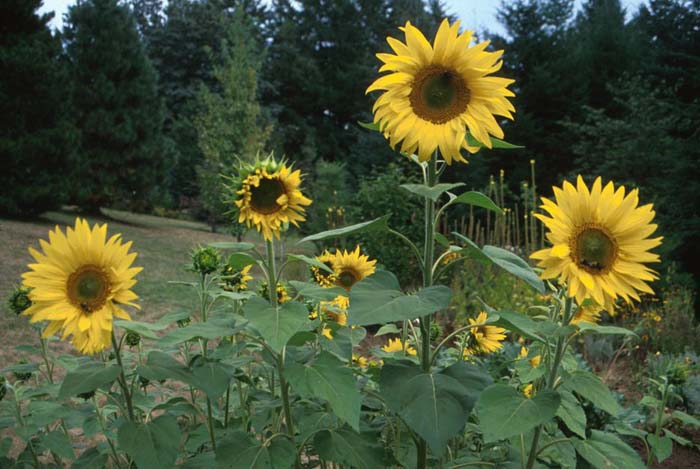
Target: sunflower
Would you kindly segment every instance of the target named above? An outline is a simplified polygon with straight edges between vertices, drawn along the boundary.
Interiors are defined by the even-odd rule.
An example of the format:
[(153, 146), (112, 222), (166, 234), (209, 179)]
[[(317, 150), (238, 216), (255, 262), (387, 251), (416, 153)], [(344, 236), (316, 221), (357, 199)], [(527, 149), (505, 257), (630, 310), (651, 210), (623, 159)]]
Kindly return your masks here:
[[(337, 279), (334, 273), (329, 272), (312, 265), (311, 270), (314, 278), (319, 285), (327, 288), (332, 287)], [(333, 261), (335, 256), (326, 250), (320, 256), (316, 256), (314, 259), (326, 265), (329, 269), (333, 270)]]
[(376, 55), (384, 64), (378, 71), (391, 73), (381, 76), (367, 88), (367, 93), (378, 90), (384, 91), (373, 106), (374, 121), (389, 140), (392, 148), (402, 141), (401, 151), (417, 155), (421, 161), (428, 161), (437, 148), (448, 165), (453, 161), (466, 162), (461, 153), (462, 148), (474, 154), (480, 147), (468, 145), (466, 138), (467, 132), (485, 147), (492, 148), (491, 135), (502, 139), (504, 134), (494, 116), (501, 116), (511, 119), (514, 108), (507, 98), (515, 95), (507, 88), (513, 80), (488, 75), (498, 71), (502, 65), (502, 51), (486, 52), (489, 40), (470, 47), (473, 31), (459, 32), (459, 20), (452, 24), (446, 19), (440, 25), (432, 46), (420, 31), (409, 22), (401, 29), (405, 35), (405, 43), (391, 37), (386, 39), (395, 54), (381, 53)]
[(581, 322), (586, 322), (596, 324), (600, 321), (600, 316), (602, 312), (601, 308), (596, 303), (590, 302), (577, 307), (577, 308), (570, 322), (575, 325)]
[(333, 257), (332, 264), (336, 279), (334, 284), (349, 291), (353, 285), (375, 272), (376, 260), (369, 260), (369, 257), (360, 253), (360, 246), (356, 246), (355, 250), (351, 252), (345, 250), (336, 252)]
[(482, 352), (487, 353), (498, 351), (502, 346), (502, 342), (506, 337), (504, 333), (506, 330), (501, 327), (485, 324), (487, 320), (487, 313), (482, 311), (476, 318), (469, 318), (469, 324), (477, 326), (470, 329), (476, 345)]
[(382, 350), (387, 353), (404, 352), (412, 356), (416, 356), (417, 352), (415, 348), (407, 344), (404, 345), (401, 340), (402, 339), (396, 338), (392, 339), (390, 338), (387, 344), (382, 347)]
[(653, 294), (653, 290), (645, 283), (658, 278), (656, 272), (647, 267), (644, 263), (659, 262), (659, 256), (649, 251), (661, 244), (662, 237), (648, 238), (656, 231), (657, 225), (651, 223), (655, 214), (651, 204), (638, 207), (638, 193), (636, 189), (626, 194), (623, 185), (616, 188), (611, 181), (603, 188), (600, 176), (596, 179), (590, 191), (579, 175), (576, 187), (565, 181), (562, 188), (554, 187), (556, 202), (544, 198), (542, 207), (549, 215), (535, 214), (548, 229), (547, 237), (553, 247), (534, 252), (531, 257), (539, 261), (538, 266), (544, 269), (541, 275), (544, 279), (559, 278), (567, 284), (568, 295), (575, 298), (580, 306), (589, 297), (608, 312), (613, 313), (615, 300), (621, 296), (628, 304), (633, 299), (640, 301), (637, 291)]
[(226, 264), (222, 269), (222, 282), (221, 286), (224, 291), (238, 292), (247, 290), (248, 286), (248, 282), (254, 278), (249, 274), (253, 264), (243, 267), (239, 272), (231, 264)]
[(524, 386), (522, 391), (525, 396), (529, 399), (532, 398), (535, 393), (536, 392), (532, 383), (531, 383)]
[(256, 161), (254, 165), (243, 164), (240, 170), (239, 179), (234, 179), (233, 184), (229, 189), (233, 194), (234, 201), (238, 211), (238, 222), (246, 224), (249, 228), (253, 226), (261, 233), (266, 240), (273, 240), (273, 235), (279, 239), (283, 224), (291, 223), (298, 227), (298, 222), (305, 220), (305, 207), (311, 204), (311, 200), (305, 197), (300, 190), (301, 178), (300, 170), (293, 170), (283, 162), (279, 163), (269, 157), (263, 161)]
[(133, 277), (143, 269), (131, 266), (138, 254), (129, 251), (132, 242), (122, 243), (120, 234), (113, 235), (107, 241), (107, 225), (94, 225), (91, 229), (86, 220), (77, 218), (73, 228), (67, 227), (65, 235), (58, 226), (49, 233), (49, 242), (39, 240), (43, 253), (29, 247), (29, 252), (36, 262), (28, 265), (31, 270), (23, 274), (23, 285), (31, 289), (29, 295), (32, 305), (22, 313), (31, 317), (30, 322), (50, 321), (42, 335), (47, 338), (61, 329), (63, 339), (72, 335), (71, 344), (82, 353), (91, 354), (99, 352), (110, 345), (114, 317), (130, 320), (130, 316), (122, 309), (121, 305), (140, 307), (132, 302), (138, 297), (131, 289), (136, 283)]

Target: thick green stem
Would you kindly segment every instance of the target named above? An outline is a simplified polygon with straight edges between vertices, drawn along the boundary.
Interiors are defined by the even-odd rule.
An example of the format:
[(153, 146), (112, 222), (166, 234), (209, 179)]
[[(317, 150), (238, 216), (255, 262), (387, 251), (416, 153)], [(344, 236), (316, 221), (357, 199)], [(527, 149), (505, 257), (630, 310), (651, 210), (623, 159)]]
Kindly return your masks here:
[[(430, 199), (426, 197), (424, 202), (425, 220), (423, 264), (423, 286), (426, 288), (432, 286), (433, 280), (434, 242), (436, 220), (435, 219), (435, 203)], [(430, 373), (431, 365), (431, 345), (430, 341), (431, 319), (431, 315), (427, 315), (422, 317), (420, 321), (421, 335), (421, 361), (422, 367), (425, 373)], [(437, 170), (437, 150), (428, 162), (427, 172), (425, 174), (425, 184), (430, 187), (436, 186), (438, 177)], [(419, 437), (417, 451), (417, 465), (418, 469), (423, 469), (427, 467), (427, 444), (425, 440)]]
[[(555, 348), (555, 352), (548, 375), (545, 389), (554, 389), (558, 375), (558, 369), (564, 355), (568, 342), (566, 338), (562, 336), (557, 339)], [(526, 466), (526, 469), (532, 469), (537, 458), (539, 441), (543, 429), (543, 425), (539, 425), (536, 429), (533, 438)], [(564, 313), (562, 320), (562, 325), (566, 325), (570, 322), (573, 300), (567, 297), (565, 301)]]
[[(663, 392), (661, 401), (659, 405), (656, 410), (656, 423), (654, 435), (655, 435), (655, 440), (659, 441), (662, 425), (664, 412), (668, 398), (669, 383), (667, 378), (666, 379)], [(647, 447), (647, 458), (646, 467), (651, 468), (655, 454), (653, 447)]]
[(127, 410), (129, 422), (135, 422), (131, 393), (125, 376), (121, 353), (119, 343), (118, 345), (113, 329), (111, 333), (112, 337), (112, 343), (115, 354), (120, 370), (120, 375), (117, 381), (120, 385)]
[(268, 290), (269, 300), (273, 307), (276, 307), (278, 302), (277, 293), (277, 285), (275, 261), (275, 256), (273, 240), (271, 239), (266, 241), (267, 261)]

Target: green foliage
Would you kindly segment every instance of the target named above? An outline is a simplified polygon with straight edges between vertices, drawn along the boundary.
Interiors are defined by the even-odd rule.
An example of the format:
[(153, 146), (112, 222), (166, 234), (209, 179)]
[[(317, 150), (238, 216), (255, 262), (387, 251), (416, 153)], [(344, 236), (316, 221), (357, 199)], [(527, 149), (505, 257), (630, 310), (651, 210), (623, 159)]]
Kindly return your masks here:
[(71, 115), (70, 82), (62, 52), (60, 37), (51, 33), (48, 24), (51, 15), (38, 15), (37, 11), (43, 3), (39, 0), (11, 0), (3, 3), (2, 10), (3, 33), (0, 39), (0, 159), (2, 166), (0, 173), (0, 213), (12, 216), (28, 217), (59, 206), (67, 201), (78, 138)]
[(95, 211), (104, 206), (124, 206), (139, 210), (147, 209), (156, 195), (163, 180), (166, 158), (162, 134), (163, 108), (157, 93), (157, 75), (146, 54), (129, 9), (114, 0), (89, 0), (70, 7), (64, 32), (66, 44), (66, 51), (75, 88), (73, 94), (76, 121), (81, 131), (81, 145), (74, 178), (81, 183), (72, 184), (74, 202), (87, 210)]

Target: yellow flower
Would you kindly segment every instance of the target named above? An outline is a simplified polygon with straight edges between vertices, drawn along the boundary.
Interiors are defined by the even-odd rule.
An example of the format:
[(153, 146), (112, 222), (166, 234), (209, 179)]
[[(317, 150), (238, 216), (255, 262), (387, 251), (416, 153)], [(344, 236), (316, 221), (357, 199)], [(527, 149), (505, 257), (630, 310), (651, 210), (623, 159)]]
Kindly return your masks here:
[[(313, 265), (311, 269), (315, 280), (320, 286), (328, 288), (333, 286), (337, 279), (334, 273), (325, 271)], [(333, 261), (335, 256), (326, 250), (320, 256), (316, 256), (314, 259), (324, 264), (332, 270), (333, 270)]]
[(336, 252), (333, 257), (332, 264), (336, 279), (335, 284), (349, 291), (353, 285), (375, 272), (375, 268), (376, 260), (369, 260), (369, 257), (360, 253), (360, 246), (356, 246), (355, 250), (351, 252), (345, 250)]
[(322, 311), (326, 319), (333, 321), (342, 326), (347, 325), (347, 309), (349, 305), (349, 298), (343, 295), (339, 295), (333, 301), (324, 301), (320, 302), (321, 311)]
[(536, 355), (536, 356), (530, 359), (530, 363), (533, 368), (535, 368), (540, 365), (541, 361), (541, 355)]
[(529, 400), (535, 393), (534, 386), (530, 382), (530, 384), (525, 385), (523, 389), (523, 393)]
[(653, 290), (645, 283), (658, 278), (656, 272), (646, 267), (644, 263), (659, 262), (659, 256), (648, 251), (661, 244), (662, 237), (648, 238), (658, 226), (651, 223), (655, 214), (651, 204), (638, 207), (638, 190), (633, 190), (625, 196), (625, 188), (621, 185), (616, 191), (611, 181), (603, 189), (600, 177), (596, 179), (590, 191), (579, 175), (576, 187), (565, 181), (562, 188), (554, 187), (556, 203), (544, 198), (542, 207), (550, 216), (535, 214), (548, 229), (547, 237), (553, 247), (534, 252), (531, 257), (540, 261), (538, 265), (543, 268), (542, 279), (561, 278), (568, 286), (568, 295), (581, 304), (589, 297), (613, 315), (616, 297), (622, 297), (628, 304), (633, 299), (639, 301), (638, 291), (653, 294)]
[(459, 251), (448, 252), (442, 259), (442, 264), (445, 265), (449, 264), (449, 263), (458, 259), (462, 256), (461, 255)]
[(390, 37), (386, 39), (395, 54), (381, 53), (376, 55), (384, 64), (378, 72), (392, 72), (378, 78), (367, 89), (367, 93), (379, 90), (384, 91), (373, 106), (374, 121), (389, 140), (392, 148), (402, 141), (401, 151), (417, 155), (421, 161), (428, 161), (436, 148), (449, 165), (452, 161), (467, 162), (461, 153), (462, 148), (473, 154), (480, 148), (468, 145), (466, 138), (467, 130), (475, 139), (488, 148), (492, 147), (490, 135), (503, 139), (503, 132), (494, 116), (502, 116), (511, 119), (514, 108), (507, 98), (515, 95), (507, 88), (513, 80), (488, 75), (497, 72), (502, 67), (502, 51), (486, 52), (489, 40), (470, 47), (473, 31), (459, 33), (460, 21), (451, 24), (445, 18), (439, 28), (432, 46), (419, 30), (408, 22), (400, 29), (405, 33), (406, 43)]
[(482, 311), (476, 318), (469, 318), (469, 324), (479, 326), (470, 329), (472, 335), (479, 349), (485, 353), (495, 352), (502, 347), (502, 342), (506, 337), (504, 328), (491, 325), (485, 325), (487, 318), (487, 313)]
[(247, 290), (247, 283), (254, 278), (250, 275), (250, 271), (253, 265), (244, 266), (238, 273), (232, 266), (227, 264), (222, 268), (222, 289), (226, 291), (242, 291)]
[(67, 227), (65, 235), (58, 226), (49, 233), (49, 242), (40, 239), (43, 254), (30, 247), (29, 251), (36, 262), (27, 266), (32, 270), (23, 274), (23, 285), (32, 290), (28, 293), (33, 305), (22, 313), (31, 316), (30, 322), (50, 321), (43, 333), (43, 337), (48, 337), (61, 330), (63, 339), (72, 335), (71, 344), (82, 353), (93, 354), (101, 351), (110, 345), (114, 317), (130, 320), (130, 316), (122, 309), (121, 304), (140, 308), (132, 302), (138, 297), (131, 289), (136, 283), (133, 277), (143, 269), (131, 266), (138, 254), (129, 251), (132, 242), (123, 243), (120, 234), (114, 235), (107, 239), (107, 225), (94, 225), (91, 229), (86, 220), (77, 218), (74, 228)]
[(322, 335), (326, 337), (327, 339), (332, 340), (333, 340), (332, 332), (330, 328), (326, 327), (324, 327), (322, 331)]
[[(393, 339), (390, 338), (387, 344), (382, 347), (382, 350), (388, 353), (400, 352), (404, 351), (404, 345), (401, 340), (402, 339), (397, 338)], [(409, 355), (416, 356), (418, 352), (411, 345), (406, 344), (405, 352)]]
[(596, 324), (600, 321), (600, 316), (602, 312), (601, 307), (593, 302), (584, 302), (584, 305), (577, 308), (570, 322), (575, 325), (581, 322), (586, 322)]
[(233, 188), (235, 204), (239, 209), (238, 223), (244, 223), (249, 227), (255, 226), (258, 232), (261, 232), (266, 240), (271, 240), (274, 236), (280, 239), (280, 232), (284, 224), (291, 223), (298, 227), (298, 222), (305, 220), (305, 207), (311, 204), (311, 200), (305, 197), (300, 190), (301, 180), (300, 170), (293, 170), (283, 163), (278, 163), (269, 158), (264, 161), (256, 163), (252, 166), (246, 166), (241, 169), (240, 181), (235, 183)]
[(469, 347), (465, 347), (463, 350), (462, 355), (462, 359), (465, 360), (471, 360), (475, 354), (475, 350)]
[(358, 355), (352, 354), (352, 359), (353, 363), (357, 364), (360, 368), (365, 369), (368, 367), (368, 362), (367, 358)]
[(528, 355), (528, 349), (525, 347), (521, 347), (519, 354), (518, 359), (523, 359), (527, 357)]

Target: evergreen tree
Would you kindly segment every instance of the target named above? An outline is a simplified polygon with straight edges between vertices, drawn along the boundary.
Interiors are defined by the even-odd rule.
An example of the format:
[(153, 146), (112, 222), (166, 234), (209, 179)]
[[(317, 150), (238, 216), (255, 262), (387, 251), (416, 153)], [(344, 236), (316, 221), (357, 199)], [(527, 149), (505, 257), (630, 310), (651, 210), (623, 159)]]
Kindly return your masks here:
[(60, 38), (49, 31), (48, 23), (53, 15), (38, 15), (37, 11), (42, 5), (42, 0), (5, 0), (0, 6), (0, 159), (2, 166), (0, 173), (0, 213), (16, 216), (30, 216), (59, 206), (66, 201), (68, 185), (75, 183), (69, 180), (77, 134), (70, 120), (69, 80), (61, 54)]
[(80, 183), (74, 185), (76, 202), (83, 208), (94, 211), (103, 206), (119, 205), (138, 210), (146, 209), (158, 195), (165, 167), (165, 149), (162, 136), (163, 108), (158, 96), (156, 74), (147, 57), (137, 31), (135, 22), (128, 7), (119, 4), (117, 0), (86, 0), (69, 9), (65, 30), (66, 48), (76, 86), (74, 96), (77, 120), (82, 132), (78, 174)]
[(223, 203), (224, 196), (222, 176), (232, 176), (238, 159), (251, 161), (264, 149), (270, 130), (263, 119), (257, 95), (258, 72), (261, 64), (261, 51), (252, 39), (251, 31), (254, 27), (245, 13), (240, 9), (229, 29), (228, 37), (222, 41), (220, 63), (213, 71), (217, 86), (213, 88), (202, 85), (199, 96), (200, 110), (194, 121), (197, 132), (199, 148), (205, 158), (197, 169), (197, 178), (202, 202), (212, 229), (221, 221), (227, 208)]

